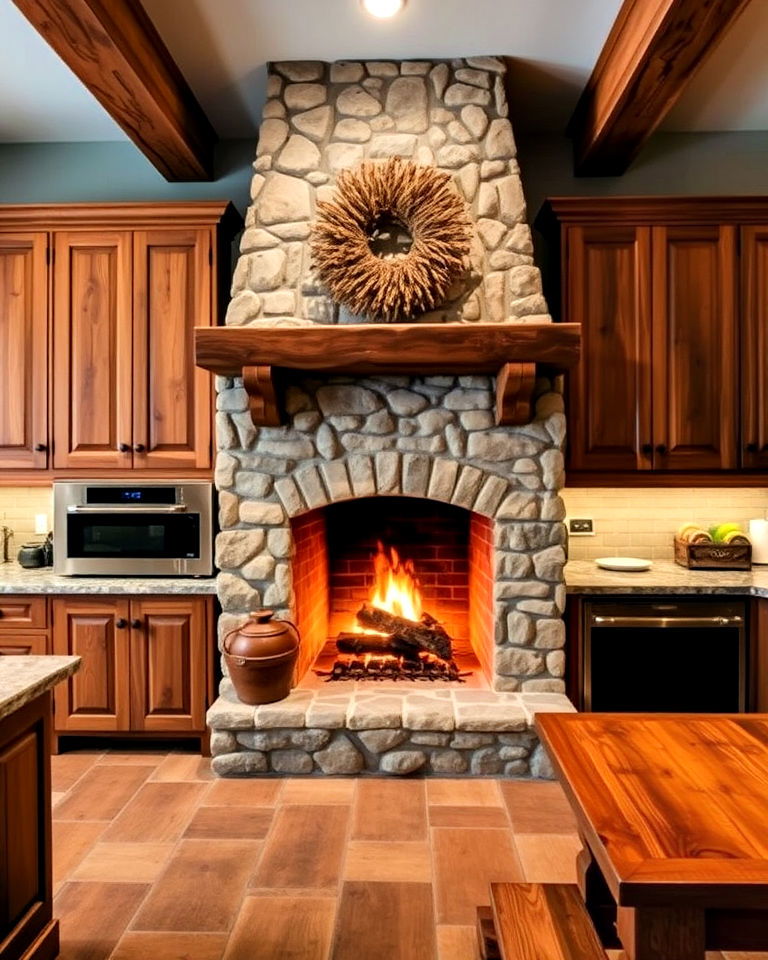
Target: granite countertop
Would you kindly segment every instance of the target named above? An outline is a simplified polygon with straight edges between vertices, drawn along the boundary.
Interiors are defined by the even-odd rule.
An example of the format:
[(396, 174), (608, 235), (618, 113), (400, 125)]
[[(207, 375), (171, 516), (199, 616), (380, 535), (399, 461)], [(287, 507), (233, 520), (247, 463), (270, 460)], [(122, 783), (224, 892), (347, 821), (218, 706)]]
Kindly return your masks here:
[(66, 576), (53, 574), (51, 567), (26, 569), (15, 563), (0, 563), (0, 594), (73, 594), (88, 595), (101, 594), (124, 595), (216, 595), (216, 577), (166, 577)]
[(76, 656), (44, 656), (25, 655), (0, 657), (0, 720), (5, 718), (76, 672), (80, 668), (81, 658)]
[(615, 572), (599, 569), (593, 560), (572, 560), (565, 567), (566, 591), (571, 594), (643, 594), (690, 595), (707, 594), (751, 596), (768, 598), (768, 566), (754, 566), (751, 571), (713, 570), (689, 570), (670, 560), (656, 560), (649, 571), (632, 573)]

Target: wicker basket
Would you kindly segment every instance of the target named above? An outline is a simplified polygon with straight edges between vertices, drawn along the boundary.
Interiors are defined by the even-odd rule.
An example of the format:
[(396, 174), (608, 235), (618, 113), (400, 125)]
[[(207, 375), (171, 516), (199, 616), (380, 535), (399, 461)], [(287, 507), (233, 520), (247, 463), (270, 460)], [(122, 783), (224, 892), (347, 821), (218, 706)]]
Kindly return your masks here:
[(751, 569), (752, 547), (750, 543), (722, 544), (709, 542), (691, 543), (675, 537), (675, 560), (677, 564), (692, 569), (710, 569), (747, 570)]

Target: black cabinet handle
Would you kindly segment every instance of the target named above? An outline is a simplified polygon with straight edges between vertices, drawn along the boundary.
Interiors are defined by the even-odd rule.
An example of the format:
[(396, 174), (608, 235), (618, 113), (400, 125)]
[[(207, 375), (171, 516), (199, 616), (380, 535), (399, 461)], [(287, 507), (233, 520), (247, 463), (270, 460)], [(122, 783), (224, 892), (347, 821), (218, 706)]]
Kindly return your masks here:
[(139, 619), (132, 619), (131, 623), (131, 627), (134, 629), (141, 629), (143, 624), (141, 620)]
[(667, 449), (665, 445), (663, 444), (658, 444), (656, 447), (656, 452), (660, 454), (661, 455), (663, 455), (667, 453)]
[(124, 453), (130, 452), (131, 448), (129, 444), (123, 443), (119, 443), (118, 448), (119, 452)]
[(133, 448), (135, 453), (141, 453), (145, 451), (145, 445), (141, 443), (136, 443)]
[(745, 449), (749, 453), (756, 453), (759, 451), (759, 447), (757, 443), (752, 442), (747, 444)]
[(117, 629), (124, 629), (127, 625), (127, 620), (123, 618), (119, 618), (115, 621), (115, 625)]
[(652, 454), (653, 450), (653, 445), (649, 443), (646, 443), (641, 446), (641, 453), (648, 455)]
[(41, 443), (36, 443), (34, 447), (35, 452), (43, 452), (47, 450), (47, 444)]

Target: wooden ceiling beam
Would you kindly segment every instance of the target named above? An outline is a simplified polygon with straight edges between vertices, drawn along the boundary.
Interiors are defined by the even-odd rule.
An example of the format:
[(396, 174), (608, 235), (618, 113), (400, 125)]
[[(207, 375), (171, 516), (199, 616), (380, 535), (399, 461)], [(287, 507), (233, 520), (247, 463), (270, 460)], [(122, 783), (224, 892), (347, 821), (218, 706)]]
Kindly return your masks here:
[(665, 117), (691, 78), (750, 0), (625, 0), (569, 123), (568, 132), (574, 142), (574, 168), (577, 176), (617, 176), (624, 173), (645, 142)]
[(13, 0), (16, 6), (163, 176), (170, 181), (199, 181), (213, 179), (213, 156), (216, 134), (139, 0)]

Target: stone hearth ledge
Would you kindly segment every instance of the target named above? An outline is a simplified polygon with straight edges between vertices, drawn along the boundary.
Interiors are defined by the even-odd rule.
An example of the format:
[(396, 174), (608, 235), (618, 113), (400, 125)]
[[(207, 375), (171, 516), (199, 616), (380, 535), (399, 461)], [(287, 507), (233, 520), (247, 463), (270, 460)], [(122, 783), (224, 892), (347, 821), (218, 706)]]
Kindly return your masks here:
[(446, 688), (403, 691), (399, 684), (356, 685), (338, 684), (319, 690), (295, 688), (285, 700), (255, 707), (239, 702), (229, 680), (222, 681), (221, 694), (208, 711), (207, 720), (211, 730), (212, 768), (217, 775), (230, 777), (277, 774), (374, 775), (378, 774), (451, 776), (465, 774), (552, 779), (552, 768), (533, 727), (536, 712), (575, 712), (566, 695), (550, 693), (514, 693)]

